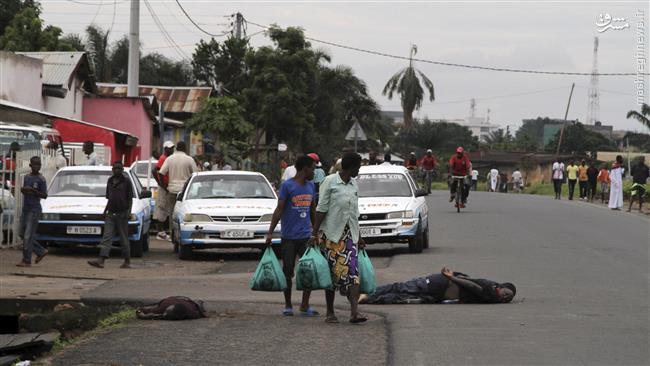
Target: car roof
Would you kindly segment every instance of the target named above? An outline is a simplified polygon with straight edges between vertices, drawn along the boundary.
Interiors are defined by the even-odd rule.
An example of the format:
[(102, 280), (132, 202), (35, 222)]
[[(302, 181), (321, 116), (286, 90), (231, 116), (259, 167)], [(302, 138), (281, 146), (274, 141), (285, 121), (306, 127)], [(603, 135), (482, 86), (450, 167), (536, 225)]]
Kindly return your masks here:
[(362, 166), (360, 169), (359, 174), (371, 174), (376, 173), (374, 174), (389, 173), (407, 173), (408, 170), (403, 166), (397, 165), (382, 165), (378, 165)]
[[(103, 165), (101, 166), (76, 166), (64, 167), (58, 170), (61, 171), (108, 171), (112, 172), (112, 166)], [(130, 168), (128, 167), (124, 167), (125, 172), (130, 170)]]
[(193, 176), (203, 176), (216, 175), (214, 176), (223, 175), (239, 175), (260, 176), (264, 176), (264, 175), (258, 172), (245, 171), (237, 170), (220, 170), (218, 171), (202, 171), (193, 173)]
[[(136, 165), (134, 164), (147, 163), (150, 161), (148, 160), (136, 160), (138, 161), (134, 161), (131, 166)], [(152, 157), (151, 160), (152, 164), (156, 164), (158, 160)]]

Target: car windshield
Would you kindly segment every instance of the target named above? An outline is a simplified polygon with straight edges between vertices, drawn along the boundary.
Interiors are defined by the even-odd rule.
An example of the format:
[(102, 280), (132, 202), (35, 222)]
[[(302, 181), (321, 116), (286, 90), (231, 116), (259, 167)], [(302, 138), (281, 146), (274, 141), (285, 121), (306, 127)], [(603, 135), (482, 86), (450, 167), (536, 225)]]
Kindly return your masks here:
[(107, 182), (112, 173), (111, 171), (61, 171), (56, 175), (51, 184), (48, 192), (48, 196), (62, 196), (85, 197), (104, 197), (106, 194), (106, 188)]
[(41, 148), (41, 136), (37, 132), (17, 129), (2, 128), (0, 131), (0, 152), (1, 150), (3, 155), (8, 153), (11, 142), (18, 142), (22, 150), (35, 150)]
[[(136, 175), (141, 178), (147, 178), (148, 173), (149, 169), (149, 163), (147, 162), (137, 162), (134, 167), (133, 169)], [(152, 160), (151, 164), (152, 168), (156, 166), (157, 161), (153, 160)]]
[(263, 177), (255, 175), (205, 175), (195, 177), (188, 188), (187, 199), (241, 199), (245, 198), (256, 199), (274, 199), (275, 197), (271, 188), (267, 182)]
[(412, 195), (411, 189), (407, 180), (403, 174), (360, 174), (357, 179), (360, 197), (408, 197)]

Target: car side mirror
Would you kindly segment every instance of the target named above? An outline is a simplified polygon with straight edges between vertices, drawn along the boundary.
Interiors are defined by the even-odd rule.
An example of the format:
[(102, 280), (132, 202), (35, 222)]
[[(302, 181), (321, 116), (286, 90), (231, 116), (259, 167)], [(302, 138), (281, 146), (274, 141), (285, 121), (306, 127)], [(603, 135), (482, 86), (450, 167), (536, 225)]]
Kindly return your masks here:
[(143, 189), (140, 194), (141, 198), (151, 198), (152, 196), (152, 192), (150, 190), (144, 189)]
[(421, 197), (426, 196), (429, 194), (423, 189), (416, 189), (415, 196), (417, 197)]
[(177, 194), (176, 201), (180, 201), (178, 202), (182, 201), (183, 193), (184, 192), (180, 192)]

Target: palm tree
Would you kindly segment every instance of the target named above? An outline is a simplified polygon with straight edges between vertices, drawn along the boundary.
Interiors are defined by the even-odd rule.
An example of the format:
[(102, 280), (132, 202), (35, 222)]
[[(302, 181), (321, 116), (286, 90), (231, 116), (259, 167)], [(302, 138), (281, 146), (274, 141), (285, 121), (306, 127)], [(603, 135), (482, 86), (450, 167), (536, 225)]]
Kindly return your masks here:
[(108, 42), (110, 31), (103, 31), (100, 27), (93, 25), (89, 25), (86, 29), (87, 40), (86, 45), (94, 69), (95, 79), (102, 82), (110, 81), (111, 70), (110, 69), (110, 63), (111, 53), (110, 46)]
[(417, 45), (412, 45), (409, 58), (409, 66), (399, 71), (390, 78), (383, 90), (383, 95), (387, 95), (390, 100), (395, 93), (399, 94), (401, 99), (401, 103), (404, 115), (404, 127), (410, 130), (413, 126), (413, 112), (421, 107), (424, 96), (424, 91), (421, 85), (421, 81), (427, 90), (429, 95), (429, 100), (434, 102), (434, 87), (432, 81), (426, 77), (423, 73), (414, 67), (413, 57), (417, 52)]
[(633, 110), (628, 112), (626, 117), (629, 119), (629, 118), (633, 118), (637, 120), (648, 128), (650, 128), (650, 105), (643, 103), (641, 108), (641, 112), (638, 112)]

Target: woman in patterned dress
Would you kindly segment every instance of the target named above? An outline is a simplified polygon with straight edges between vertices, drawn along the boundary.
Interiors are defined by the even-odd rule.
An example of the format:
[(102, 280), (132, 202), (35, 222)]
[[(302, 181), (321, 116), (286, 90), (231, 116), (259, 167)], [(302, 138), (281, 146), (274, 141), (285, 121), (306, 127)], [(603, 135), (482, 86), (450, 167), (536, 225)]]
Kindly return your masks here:
[(358, 175), (361, 164), (361, 156), (355, 153), (347, 153), (343, 156), (341, 164), (342, 170), (327, 177), (320, 185), (319, 200), (312, 240), (319, 243), (322, 251), (330, 266), (334, 288), (326, 291), (327, 312), (326, 317), (326, 323), (339, 323), (334, 311), (335, 291), (338, 289), (342, 295), (347, 296), (351, 306), (350, 323), (363, 323), (368, 319), (358, 312), (359, 284), (357, 255), (359, 247), (363, 248), (365, 244), (359, 234), (358, 187), (356, 182), (353, 178)]

